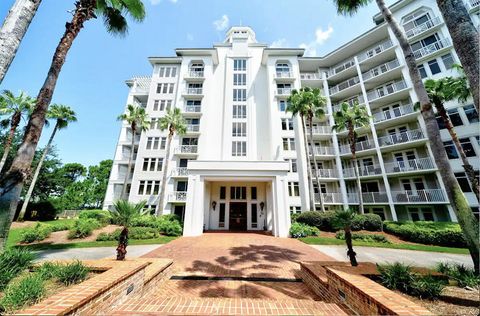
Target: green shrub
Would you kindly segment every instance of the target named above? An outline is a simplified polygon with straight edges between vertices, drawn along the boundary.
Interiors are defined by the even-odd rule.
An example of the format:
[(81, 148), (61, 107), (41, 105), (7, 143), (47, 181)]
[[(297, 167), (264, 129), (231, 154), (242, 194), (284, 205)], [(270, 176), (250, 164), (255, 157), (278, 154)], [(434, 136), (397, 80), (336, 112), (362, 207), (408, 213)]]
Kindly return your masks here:
[(415, 277), (414, 273), (411, 270), (410, 266), (397, 262), (391, 264), (381, 265), (377, 265), (377, 268), (380, 274), (381, 283), (385, 286), (390, 289), (399, 290), (403, 292), (407, 293), (411, 290)]
[(76, 220), (73, 226), (69, 231), (68, 236), (69, 239), (82, 238), (88, 237), (92, 234), (93, 230), (100, 228), (102, 226), (97, 220), (92, 218), (87, 218), (89, 219), (80, 219)]
[(384, 222), (384, 231), (395, 235), (404, 240), (419, 243), (431, 245), (437, 245), (449, 247), (456, 247), (465, 248), (467, 245), (464, 236), (460, 227), (457, 223), (431, 222), (423, 222), (420, 221), (416, 222)]
[(149, 227), (156, 228), (157, 226), (157, 222), (158, 218), (152, 215), (145, 215), (143, 216), (139, 216), (132, 219), (131, 224), (132, 227)]
[(452, 263), (454, 264), (446, 263), (438, 263), (436, 270), (439, 272), (444, 274), (453, 279), (457, 281), (460, 287), (470, 287), (474, 288), (480, 286), (480, 276), (476, 275), (474, 270), (463, 265)]
[(181, 219), (178, 215), (174, 214), (166, 214), (159, 217), (157, 217), (161, 220), (164, 220), (173, 222), (177, 222), (181, 223)]
[(296, 222), (291, 224), (290, 231), (290, 236), (293, 238), (301, 238), (309, 236), (315, 236), (319, 235), (320, 231), (319, 232), (318, 228), (301, 223)]
[(19, 248), (8, 248), (0, 254), (0, 291), (4, 289), (7, 285), (9, 281), (13, 279), (29, 266), (34, 259), (33, 253), (27, 250)]
[(333, 219), (335, 216), (335, 212), (330, 211), (326, 212), (311, 211), (307, 211), (300, 214), (297, 218), (297, 222), (305, 224), (309, 226), (315, 227), (322, 231), (328, 231), (332, 232), (337, 231), (333, 223)]
[(301, 213), (292, 213), (291, 216), (291, 221), (292, 223), (297, 222), (297, 220)]
[(20, 241), (24, 243), (31, 243), (37, 241), (41, 241), (45, 239), (50, 235), (53, 230), (51, 226), (45, 224), (37, 223), (32, 227), (28, 227), (23, 230), (20, 237)]
[[(374, 234), (370, 234), (352, 233), (352, 240), (355, 240), (367, 242), (387, 243), (391, 243), (384, 235)], [(344, 231), (340, 231), (336, 233), (335, 238), (342, 240), (345, 240), (345, 235)]]
[(365, 219), (364, 221), (363, 230), (372, 231), (383, 231), (383, 223), (382, 219), (379, 215), (371, 213), (367, 213), (362, 215)]
[(87, 267), (81, 262), (77, 260), (71, 263), (64, 265), (60, 265), (55, 273), (55, 277), (62, 283), (66, 285), (76, 284), (81, 282), (87, 278), (89, 272), (89, 268)]
[(101, 223), (103, 225), (107, 225), (111, 223), (111, 216), (109, 212), (108, 211), (98, 210), (84, 210), (80, 212), (79, 217), (81, 219), (94, 219)]
[(180, 236), (182, 233), (182, 227), (180, 223), (181, 222), (160, 219), (158, 222), (158, 228), (161, 233), (168, 236)]
[(60, 265), (56, 263), (47, 261), (43, 263), (35, 269), (35, 272), (39, 275), (45, 280), (48, 280), (54, 278), (57, 274), (60, 267)]
[(411, 285), (411, 290), (412, 294), (419, 297), (423, 299), (437, 299), (446, 285), (444, 281), (437, 278), (435, 278), (431, 275), (424, 276), (419, 276), (415, 278)]
[(1, 309), (9, 313), (19, 309), (24, 306), (33, 304), (37, 302), (44, 296), (46, 292), (45, 288), (44, 281), (40, 275), (34, 274), (30, 274), (16, 282), (12, 283), (8, 285), (3, 296), (0, 301), (0, 305)]
[(51, 228), (53, 233), (54, 232), (68, 230), (70, 230), (73, 226), (73, 224), (69, 222), (54, 222), (56, 223), (48, 224)]

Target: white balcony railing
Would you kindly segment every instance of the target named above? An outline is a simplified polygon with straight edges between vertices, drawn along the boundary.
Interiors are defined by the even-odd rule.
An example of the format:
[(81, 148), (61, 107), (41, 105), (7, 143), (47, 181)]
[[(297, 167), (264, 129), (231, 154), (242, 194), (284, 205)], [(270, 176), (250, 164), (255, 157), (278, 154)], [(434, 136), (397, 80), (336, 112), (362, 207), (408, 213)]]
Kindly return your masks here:
[(333, 105), (333, 111), (336, 112), (340, 110), (340, 105), (345, 102), (352, 106), (356, 103), (360, 104), (364, 104), (365, 102), (363, 96), (364, 95), (358, 95), (354, 97), (344, 101), (342, 101)]
[[(364, 192), (366, 193), (362, 193), (362, 197), (363, 203), (368, 204), (388, 203), (388, 196), (386, 192)], [(348, 193), (348, 202), (354, 204), (358, 204), (359, 202), (359, 198), (358, 193)]]
[(174, 191), (169, 194), (169, 196), (168, 200), (171, 202), (185, 202), (187, 199), (187, 192), (185, 191)]
[[(373, 165), (369, 166), (362, 166), (358, 168), (359, 175), (360, 177), (377, 175), (381, 174), (381, 170), (380, 166), (376, 165)], [(351, 178), (355, 177), (355, 169), (353, 168), (345, 168), (344, 167), (343, 172), (345, 178)]]
[(186, 127), (186, 131), (189, 132), (199, 132), (199, 129), (200, 125), (198, 124), (187, 124)]
[[(314, 126), (312, 130), (313, 134), (316, 135), (327, 135), (331, 134), (331, 127), (327, 126)], [(309, 129), (308, 128), (307, 133), (310, 133)]]
[(378, 138), (379, 145), (380, 147), (389, 146), (397, 144), (404, 143), (412, 141), (420, 140), (425, 138), (423, 133), (422, 130), (418, 129), (416, 130), (411, 130), (399, 133), (397, 133), (381, 137)]
[(318, 177), (321, 178), (338, 178), (338, 173), (336, 169), (323, 169), (323, 168), (318, 170)]
[(358, 84), (360, 81), (359, 77), (358, 76), (354, 76), (356, 77), (351, 78), (340, 83), (334, 86), (329, 89), (329, 93), (332, 95), (344, 90), (348, 88)]
[(436, 42), (422, 48), (415, 51), (414, 52), (414, 58), (419, 59), (431, 54), (432, 54), (442, 49), (451, 45), (451, 43), (450, 39), (446, 38), (439, 40)]
[(373, 47), (362, 53), (357, 57), (359, 62), (372, 58), (377, 55), (381, 53), (389, 48), (393, 46), (393, 42), (390, 40), (388, 40), (378, 45)]
[(171, 173), (171, 176), (175, 177), (180, 177), (180, 176), (184, 177), (188, 176), (188, 171), (187, 167), (176, 167), (178, 168), (174, 168)]
[[(322, 196), (323, 203), (328, 204), (335, 204), (342, 203), (342, 197), (341, 193), (335, 192), (331, 192), (333, 193), (322, 193), (321, 192)], [(320, 193), (316, 193), (314, 194), (315, 200), (315, 202), (318, 203), (320, 202)]]
[(190, 70), (188, 74), (189, 77), (192, 78), (203, 78), (204, 76), (204, 71), (196, 70)]
[(132, 82), (131, 91), (132, 93), (136, 93), (143, 94), (143, 93), (148, 94), (150, 89), (151, 77), (143, 76), (136, 76), (132, 78)]
[(321, 74), (319, 73), (300, 73), (300, 79), (303, 80), (318, 80), (322, 79)]
[(435, 17), (432, 19), (428, 20), (412, 29), (409, 30), (405, 32), (405, 34), (407, 38), (411, 38), (416, 36), (427, 31), (435, 26), (439, 25), (441, 23), (441, 19), (439, 17)]
[(366, 81), (372, 78), (376, 77), (389, 71), (400, 66), (398, 59), (394, 59), (396, 60), (393, 60), (378, 66), (362, 74), (364, 81)]
[(201, 111), (201, 105), (185, 105), (185, 113), (200, 113)]
[(411, 104), (407, 104), (385, 111), (381, 111), (373, 113), (373, 117), (374, 123), (376, 123), (384, 121), (403, 116), (416, 112), (413, 105)]
[(196, 154), (198, 150), (198, 146), (196, 145), (182, 145), (175, 148), (175, 153), (177, 153), (190, 154), (188, 153)]
[(293, 78), (293, 73), (289, 71), (277, 71), (275, 74), (275, 78)]
[(372, 101), (383, 97), (394, 93), (407, 88), (407, 84), (404, 80), (400, 80), (388, 85), (376, 88), (367, 92), (367, 97), (369, 101)]
[(277, 94), (280, 95), (290, 95), (292, 91), (292, 88), (277, 88)]
[(388, 162), (384, 164), (386, 173), (397, 173), (414, 171), (423, 170), (427, 170), (436, 169), (435, 165), (433, 161), (429, 156), (424, 158), (415, 159), (404, 161)]
[(201, 95), (203, 92), (203, 88), (187, 88), (185, 92), (185, 94), (190, 95)]
[(355, 66), (355, 63), (354, 59), (350, 59), (350, 60), (338, 65), (331, 68), (330, 69), (327, 74), (328, 74), (329, 77), (333, 76), (341, 72), (354, 66)]
[[(375, 145), (373, 141), (369, 140), (365, 140), (365, 141), (358, 142), (355, 144), (355, 148), (356, 152), (357, 152), (374, 148)], [(339, 147), (340, 151), (340, 154), (349, 154), (351, 153), (351, 149), (349, 144), (344, 144)]]
[[(314, 147), (315, 156), (330, 155), (334, 155), (334, 151), (333, 147), (329, 147), (325, 146), (323, 147), (318, 146)], [(312, 155), (312, 152), (310, 148), (309, 149), (309, 154)]]
[(402, 203), (418, 203), (439, 202), (447, 202), (447, 200), (442, 189), (426, 189), (425, 190), (407, 191), (391, 191), (393, 202)]

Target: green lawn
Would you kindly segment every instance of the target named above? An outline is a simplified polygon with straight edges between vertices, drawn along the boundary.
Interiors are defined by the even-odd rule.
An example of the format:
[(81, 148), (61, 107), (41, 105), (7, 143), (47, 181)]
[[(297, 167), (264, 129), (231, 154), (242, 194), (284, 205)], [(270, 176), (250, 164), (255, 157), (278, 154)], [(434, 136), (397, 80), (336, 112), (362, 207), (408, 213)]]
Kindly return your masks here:
[[(371, 247), (388, 248), (397, 249), (414, 250), (436, 252), (448, 253), (459, 254), (469, 254), (468, 249), (462, 248), (444, 247), (419, 244), (391, 244), (371, 242), (359, 241), (354, 240), (353, 243), (354, 246), (364, 246)], [(307, 237), (299, 239), (303, 242), (312, 245), (345, 245), (345, 241), (330, 237)]]

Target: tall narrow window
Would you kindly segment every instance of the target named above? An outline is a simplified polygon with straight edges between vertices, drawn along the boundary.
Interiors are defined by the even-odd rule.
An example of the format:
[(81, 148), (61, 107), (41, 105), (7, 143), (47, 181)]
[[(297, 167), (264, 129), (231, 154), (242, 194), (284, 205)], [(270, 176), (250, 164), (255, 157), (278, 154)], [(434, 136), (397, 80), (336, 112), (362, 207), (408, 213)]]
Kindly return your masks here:
[(226, 204), (224, 203), (220, 203), (219, 208), (219, 227), (225, 227), (225, 212)]
[(256, 200), (257, 198), (257, 187), (251, 187), (251, 198), (252, 200)]
[(252, 203), (251, 206), (251, 224), (252, 228), (257, 228), (257, 220), (258, 222), (257, 216), (258, 218), (257, 211), (257, 205), (256, 203)]

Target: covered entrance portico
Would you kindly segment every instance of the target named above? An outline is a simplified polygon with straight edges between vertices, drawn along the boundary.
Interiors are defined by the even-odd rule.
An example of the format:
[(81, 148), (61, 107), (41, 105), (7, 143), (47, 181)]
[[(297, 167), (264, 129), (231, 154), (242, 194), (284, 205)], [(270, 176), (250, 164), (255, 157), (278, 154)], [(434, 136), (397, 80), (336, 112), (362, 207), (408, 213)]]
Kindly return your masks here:
[(184, 225), (184, 236), (197, 236), (208, 230), (243, 231), (270, 231), (274, 236), (287, 237), (290, 225), (290, 216), (287, 204), (287, 186), (286, 177), (289, 166), (285, 161), (191, 161), (188, 166), (189, 174), (189, 180)]

